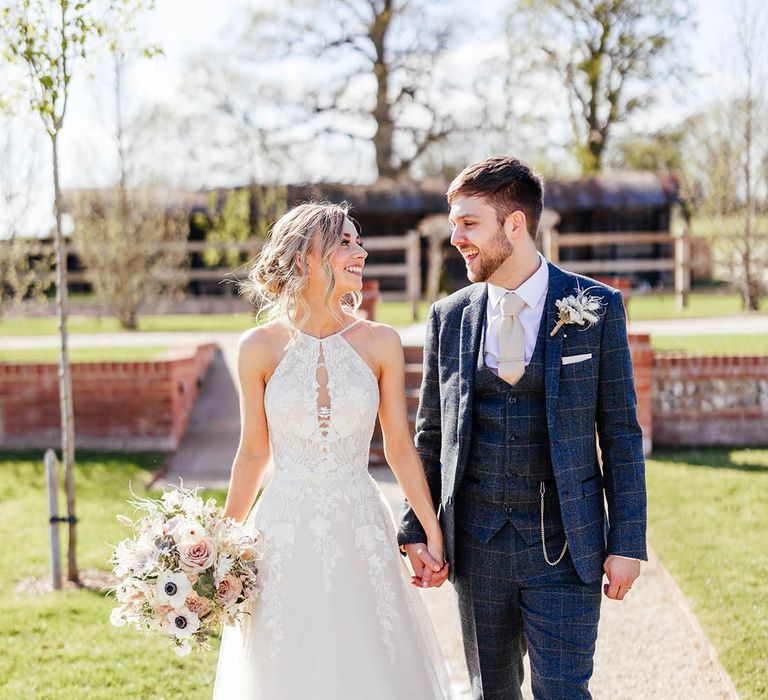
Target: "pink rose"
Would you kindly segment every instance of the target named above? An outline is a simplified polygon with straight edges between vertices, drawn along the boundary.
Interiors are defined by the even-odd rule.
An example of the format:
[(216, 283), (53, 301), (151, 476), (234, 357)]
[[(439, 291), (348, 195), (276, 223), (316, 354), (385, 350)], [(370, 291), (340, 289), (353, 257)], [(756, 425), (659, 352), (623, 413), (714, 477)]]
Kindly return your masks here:
[(242, 592), (242, 585), (238, 578), (230, 574), (223, 578), (218, 584), (216, 593), (219, 600), (221, 600), (224, 605), (229, 605), (235, 602)]
[(177, 545), (181, 563), (188, 570), (192, 572), (201, 572), (206, 570), (214, 563), (216, 556), (215, 545), (209, 537), (205, 536), (196, 541), (189, 542), (183, 541)]
[(198, 615), (200, 619), (210, 612), (212, 607), (211, 602), (207, 599), (195, 595), (193, 596), (189, 596), (186, 600), (186, 607), (191, 611)]

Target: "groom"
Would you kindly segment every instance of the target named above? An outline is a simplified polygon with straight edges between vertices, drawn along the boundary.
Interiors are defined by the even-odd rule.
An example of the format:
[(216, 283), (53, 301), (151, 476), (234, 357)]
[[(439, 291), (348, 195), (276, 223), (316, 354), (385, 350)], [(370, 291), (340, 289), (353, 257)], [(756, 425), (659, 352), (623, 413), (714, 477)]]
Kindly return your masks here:
[[(640, 572), (640, 560), (645, 560), (646, 499), (641, 431), (636, 416), (636, 397), (621, 293), (597, 282), (564, 271), (544, 259), (536, 250), (535, 239), (543, 205), (542, 181), (521, 161), (498, 156), (465, 168), (450, 185), (447, 194), (453, 231), (451, 241), (465, 259), (468, 278), (474, 284), (434, 304), (429, 315), (424, 352), (424, 368), (415, 438), (435, 504), (440, 506), (448, 565), (439, 570), (427, 551), (425, 535), (407, 502), (397, 539), (409, 557), (418, 586), (440, 586), (449, 573), (457, 594), (466, 657), (475, 699), (521, 698), (524, 652), (530, 655), (533, 694), (538, 699), (588, 698), (600, 607), (602, 574), (607, 574), (606, 596), (621, 601)], [(563, 323), (557, 302), (576, 295), (586, 289), (586, 307)]]

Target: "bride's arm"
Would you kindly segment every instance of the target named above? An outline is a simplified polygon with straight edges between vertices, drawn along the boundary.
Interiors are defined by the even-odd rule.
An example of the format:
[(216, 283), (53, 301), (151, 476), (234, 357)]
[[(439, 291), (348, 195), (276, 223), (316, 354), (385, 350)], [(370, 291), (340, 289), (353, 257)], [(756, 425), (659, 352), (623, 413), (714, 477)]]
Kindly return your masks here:
[(377, 343), (377, 351), (380, 368), (379, 386), (380, 394), (379, 417), (383, 435), (385, 456), (409, 503), (425, 532), (429, 541), (439, 545), (442, 558), (442, 535), (421, 460), (414, 446), (407, 416), (407, 404), (405, 390), (405, 369), (402, 345), (399, 334), (393, 329), (383, 326), (377, 329), (380, 336)]
[(264, 403), (265, 383), (264, 377), (270, 363), (269, 344), (260, 329), (253, 329), (242, 336), (238, 346), (238, 370), (241, 424), (241, 432), (237, 452), (232, 464), (229, 488), (223, 515), (241, 522), (246, 518), (256, 498), (269, 462), (271, 454)]

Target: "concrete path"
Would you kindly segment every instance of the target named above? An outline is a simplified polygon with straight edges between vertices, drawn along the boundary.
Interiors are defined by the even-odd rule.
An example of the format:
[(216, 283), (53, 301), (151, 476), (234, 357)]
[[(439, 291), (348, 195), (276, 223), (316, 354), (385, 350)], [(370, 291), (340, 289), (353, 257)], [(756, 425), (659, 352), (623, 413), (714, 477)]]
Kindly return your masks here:
[[(630, 333), (672, 336), (716, 334), (720, 335), (768, 334), (768, 314), (755, 314), (757, 315), (708, 318), (676, 319), (645, 321), (630, 321), (629, 328)], [(419, 323), (399, 330), (405, 344), (419, 344), (423, 342), (425, 330), (425, 323)]]
[[(630, 321), (629, 332), (663, 335), (738, 334), (768, 334), (768, 313), (755, 315), (688, 319), (674, 319), (647, 321)], [(240, 332), (140, 332), (136, 333), (107, 333), (70, 336), (70, 347), (106, 347), (156, 345), (186, 345), (203, 342), (219, 342), (223, 345), (236, 342)], [(58, 347), (58, 337), (54, 335), (41, 336), (0, 336), (0, 349)], [(399, 329), (404, 344), (423, 344), (426, 324), (418, 323)]]
[(236, 379), (237, 341), (220, 341), (218, 350), (204, 379), (199, 398), (191, 414), (186, 433), (179, 448), (172, 457), (164, 481), (177, 484), (180, 478), (188, 487), (194, 482), (207, 485), (227, 486), (230, 468), (237, 449), (240, 430), (240, 417)]

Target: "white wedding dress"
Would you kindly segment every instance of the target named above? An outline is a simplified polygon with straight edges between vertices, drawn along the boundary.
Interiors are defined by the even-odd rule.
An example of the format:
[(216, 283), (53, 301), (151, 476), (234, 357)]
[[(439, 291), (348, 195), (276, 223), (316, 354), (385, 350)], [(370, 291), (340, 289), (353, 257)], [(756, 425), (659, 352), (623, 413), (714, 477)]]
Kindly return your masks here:
[(245, 608), (250, 614), (237, 624), (225, 626), (215, 679), (213, 700), (356, 700), (443, 699), (451, 697), (449, 677), (429, 619), (397, 547), (391, 511), (368, 471), (369, 448), (379, 402), (378, 384), (370, 368), (343, 336), (357, 321), (323, 340), (299, 332), (267, 383), (264, 400), (276, 473), (247, 520), (262, 533), (264, 557), (260, 566), (261, 596)]

